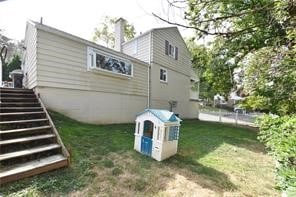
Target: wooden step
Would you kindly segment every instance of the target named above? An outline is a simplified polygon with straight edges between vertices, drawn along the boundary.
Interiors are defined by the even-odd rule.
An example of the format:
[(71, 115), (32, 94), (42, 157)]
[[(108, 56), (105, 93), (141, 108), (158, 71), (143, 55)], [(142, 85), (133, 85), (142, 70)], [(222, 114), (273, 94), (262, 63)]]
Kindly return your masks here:
[(49, 120), (45, 118), (43, 119), (37, 119), (23, 120), (9, 121), (4, 121), (0, 122), (0, 125), (9, 124), (21, 124), (25, 123), (40, 122), (47, 121)]
[(30, 137), (18, 138), (13, 139), (0, 141), (0, 146), (3, 145), (12, 144), (26, 142), (32, 141), (36, 140), (47, 139), (55, 137), (55, 135), (53, 134), (47, 134), (43, 135), (34, 136)]
[(68, 160), (64, 156), (59, 154), (60, 155), (55, 155), (29, 162), (21, 164), (21, 165), (12, 166), (9, 170), (2, 172), (0, 172), (0, 185), (9, 182), (17, 180), (31, 176), (42, 173), (47, 172), (51, 170), (57, 169), (59, 168), (68, 166)]
[(27, 115), (38, 114), (42, 114), (46, 112), (41, 111), (39, 112), (19, 112), (5, 113), (0, 113), (0, 116), (8, 116), (23, 115)]
[(12, 112), (18, 112), (16, 111), (25, 112), (40, 111), (44, 110), (43, 109), (42, 107), (1, 107), (0, 110), (0, 112), (7, 112), (5, 113)]
[(25, 107), (41, 106), (39, 102), (1, 102), (0, 100), (0, 106), (3, 107), (14, 107), (18, 106)]
[(2, 154), (0, 156), (0, 161), (2, 161), (14, 158), (25, 156), (33, 154), (47, 151), (59, 148), (62, 147), (58, 144), (49, 144), (47, 145), (36, 147), (29, 149), (14, 152)]
[(0, 97), (21, 97), (32, 98), (36, 98), (36, 96), (33, 92), (31, 93), (4, 93), (0, 92)]
[(28, 102), (26, 101), (31, 102), (37, 101), (37, 98), (36, 97), (34, 98), (18, 97), (2, 97), (0, 98), (1, 102), (5, 103), (6, 101), (9, 102), (11, 101), (16, 102)]
[(40, 130), (49, 129), (52, 127), (48, 125), (48, 126), (33, 127), (29, 128), (16, 129), (10, 130), (4, 130), (0, 131), (0, 134), (6, 134), (13, 133), (24, 132), (33, 131)]
[(28, 93), (35, 92), (31, 89), (27, 89), (17, 88), (0, 88), (0, 92), (4, 92), (2, 93), (7, 92), (21, 93), (20, 92)]

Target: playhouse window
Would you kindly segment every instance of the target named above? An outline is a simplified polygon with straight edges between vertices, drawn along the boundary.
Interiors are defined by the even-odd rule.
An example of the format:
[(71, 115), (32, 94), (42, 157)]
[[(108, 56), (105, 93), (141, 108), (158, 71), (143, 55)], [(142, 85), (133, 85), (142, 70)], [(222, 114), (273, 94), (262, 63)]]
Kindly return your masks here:
[(171, 126), (169, 130), (169, 141), (178, 140), (179, 136), (179, 127), (177, 126)]

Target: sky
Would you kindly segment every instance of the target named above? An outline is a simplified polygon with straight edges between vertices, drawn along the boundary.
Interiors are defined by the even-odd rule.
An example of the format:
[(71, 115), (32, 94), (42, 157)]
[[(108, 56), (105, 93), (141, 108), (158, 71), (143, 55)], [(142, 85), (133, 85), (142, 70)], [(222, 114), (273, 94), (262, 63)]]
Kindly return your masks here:
[[(48, 25), (91, 41), (94, 30), (103, 20), (104, 16), (121, 17), (125, 18), (130, 23), (134, 24), (137, 34), (144, 32), (152, 28), (171, 26), (157, 19), (151, 14), (152, 12), (176, 22), (180, 22), (185, 23), (182, 18), (182, 10), (172, 9), (168, 7), (167, 0), (4, 0), (6, 1), (0, 0), (0, 29), (4, 29), (3, 34), (10, 38), (18, 40), (24, 39), (26, 22), (27, 20), (40, 21), (41, 16), (43, 19), (43, 24)], [(180, 31), (183, 37), (189, 37), (194, 34), (191, 29), (179, 28)]]

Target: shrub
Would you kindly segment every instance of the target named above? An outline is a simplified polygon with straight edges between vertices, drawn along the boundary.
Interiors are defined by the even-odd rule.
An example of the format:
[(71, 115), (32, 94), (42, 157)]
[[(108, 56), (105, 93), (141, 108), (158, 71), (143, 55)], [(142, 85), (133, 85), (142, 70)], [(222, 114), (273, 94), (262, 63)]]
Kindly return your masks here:
[(276, 171), (277, 177), (277, 186), (282, 190), (296, 191), (296, 115), (286, 116), (281, 116), (281, 117), (266, 115), (258, 121), (260, 128), (259, 140), (265, 144), (269, 153), (276, 159), (277, 163)]

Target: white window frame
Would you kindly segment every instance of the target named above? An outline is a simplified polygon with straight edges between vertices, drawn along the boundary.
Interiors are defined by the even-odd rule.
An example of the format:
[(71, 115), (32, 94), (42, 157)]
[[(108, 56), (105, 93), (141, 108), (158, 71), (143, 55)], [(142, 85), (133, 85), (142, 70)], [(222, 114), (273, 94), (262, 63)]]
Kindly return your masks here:
[(168, 70), (166, 68), (160, 67), (160, 73), (161, 75), (161, 70), (164, 70), (165, 71), (165, 75), (166, 77), (165, 78), (166, 80), (161, 79), (161, 77), (159, 74), (160, 78), (160, 81), (163, 82), (167, 83), (168, 81)]
[(168, 52), (169, 56), (173, 57), (174, 59), (175, 57), (175, 47), (169, 43), (169, 47)]
[[(111, 74), (115, 76), (123, 76), (128, 78), (132, 78), (134, 75), (134, 66), (129, 60), (121, 58), (122, 57), (115, 56), (102, 51), (96, 49), (91, 47), (87, 47), (87, 69), (88, 71), (92, 70), (96, 70), (105, 73)], [(132, 64), (131, 65), (131, 75), (127, 75), (127, 74), (113, 72), (108, 70), (96, 67), (96, 55), (97, 53), (101, 55), (102, 55), (119, 60), (124, 62)]]

